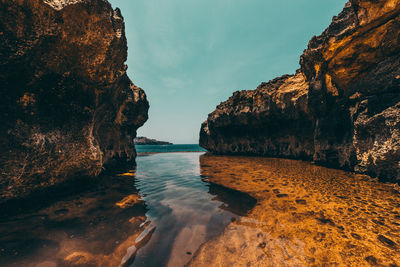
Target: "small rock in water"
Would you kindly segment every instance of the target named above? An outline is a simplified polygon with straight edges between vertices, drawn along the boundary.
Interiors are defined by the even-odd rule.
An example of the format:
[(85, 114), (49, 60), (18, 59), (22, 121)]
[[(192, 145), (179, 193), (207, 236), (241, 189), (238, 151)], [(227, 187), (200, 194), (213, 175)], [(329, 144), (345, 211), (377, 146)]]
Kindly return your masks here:
[(377, 224), (381, 225), (385, 225), (384, 220), (380, 219), (382, 220), (378, 220), (374, 219), (372, 221)]
[(115, 205), (121, 208), (128, 208), (132, 207), (139, 202), (140, 202), (140, 196), (136, 195), (135, 193), (124, 198), (119, 202), (118, 201)]
[(365, 259), (367, 262), (374, 266), (377, 265), (377, 259), (373, 256), (367, 256)]
[(332, 220), (328, 218), (323, 217), (321, 218), (317, 218), (317, 220), (324, 224), (328, 224), (332, 226), (335, 226), (335, 224)]
[(263, 242), (259, 244), (258, 247), (262, 248), (263, 250), (266, 246), (266, 242)]
[(305, 205), (306, 204), (306, 200), (302, 199), (296, 199), (296, 203), (299, 204)]
[(391, 248), (396, 248), (397, 246), (395, 242), (386, 237), (382, 235), (378, 235), (378, 240), (383, 244)]
[(351, 233), (351, 236), (356, 239), (359, 240), (361, 240), (361, 236), (355, 233)]

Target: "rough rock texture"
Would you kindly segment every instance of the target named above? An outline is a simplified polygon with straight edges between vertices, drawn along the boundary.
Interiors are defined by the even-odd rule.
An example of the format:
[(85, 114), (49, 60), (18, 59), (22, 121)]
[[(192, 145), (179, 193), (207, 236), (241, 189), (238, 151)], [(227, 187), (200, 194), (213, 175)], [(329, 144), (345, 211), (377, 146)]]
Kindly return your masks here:
[(295, 75), (286, 75), (266, 83), (262, 83), (256, 90), (235, 92), (226, 102), (221, 103), (202, 125), (200, 136), (200, 145), (214, 153), (237, 154), (248, 154), (298, 158), (311, 160), (334, 167), (347, 169), (365, 173), (391, 181), (400, 180), (400, 8), (400, 0), (351, 0), (320, 36), (312, 38), (300, 59), (300, 68)]
[(132, 83), (126, 74), (127, 42), (125, 36), (123, 19), (119, 10), (113, 10), (110, 4), (104, 0), (0, 0), (0, 111), (1, 115), (0, 134), (0, 202), (16, 197), (23, 197), (34, 191), (65, 182), (76, 176), (97, 176), (105, 166), (120, 162), (133, 161), (136, 155), (133, 140), (136, 135), (136, 131), (147, 119), (148, 104), (144, 91)]

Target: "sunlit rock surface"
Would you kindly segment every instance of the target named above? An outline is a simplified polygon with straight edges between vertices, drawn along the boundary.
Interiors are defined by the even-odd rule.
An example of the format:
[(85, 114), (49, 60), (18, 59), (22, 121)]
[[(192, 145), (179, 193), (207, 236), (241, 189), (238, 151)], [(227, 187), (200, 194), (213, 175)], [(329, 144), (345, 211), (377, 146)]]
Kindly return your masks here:
[(254, 157), (238, 157), (205, 155), (200, 158), (201, 176), (209, 181), (227, 187), (247, 193), (257, 200), (257, 205), (245, 216), (231, 223), (220, 236), (204, 244), (195, 254), (189, 266), (362, 266), (398, 266), (400, 262), (400, 193), (398, 185), (383, 184), (364, 175), (316, 166), (306, 162), (283, 159), (277, 159)]
[(148, 104), (144, 91), (132, 83), (126, 73), (127, 45), (124, 28), (124, 22), (119, 10), (114, 10), (106, 0), (30, 0), (24, 1), (0, 0), (0, 104), (2, 117), (0, 127), (0, 202), (17, 197), (24, 197), (35, 191), (69, 181), (72, 177), (98, 175), (102, 169), (119, 162), (133, 162), (136, 154), (133, 142), (137, 130), (147, 119)]
[(392, 181), (400, 181), (400, 135), (399, 128), (400, 108), (400, 1), (392, 0), (379, 1), (365, 0), (355, 0), (347, 3), (343, 11), (333, 19), (332, 23), (320, 36), (312, 38), (300, 61), (301, 66), (295, 75), (286, 75), (259, 86), (256, 90), (235, 92), (232, 97), (219, 105), (203, 124), (200, 133), (200, 144), (209, 151), (227, 154), (249, 154), (297, 158), (311, 160), (334, 167), (348, 169), (368, 174)]

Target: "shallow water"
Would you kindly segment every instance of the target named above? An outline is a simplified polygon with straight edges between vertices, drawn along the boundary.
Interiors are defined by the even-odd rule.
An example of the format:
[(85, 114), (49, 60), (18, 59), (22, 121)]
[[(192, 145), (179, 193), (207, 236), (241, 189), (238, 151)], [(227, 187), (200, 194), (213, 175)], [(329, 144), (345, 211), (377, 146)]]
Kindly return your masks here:
[(203, 245), (191, 262), (192, 266), (229, 266), (233, 265), (246, 266), (400, 266), (400, 194), (398, 186), (380, 183), (366, 176), (316, 166), (306, 162), (282, 159), (216, 156), (204, 155), (200, 157), (202, 176), (216, 183), (248, 193), (259, 201), (246, 217), (236, 221), (226, 228), (221, 236)]
[(138, 166), (136, 175), (137, 179), (137, 186), (143, 195), (143, 199), (149, 207), (148, 218), (155, 230), (151, 239), (147, 245), (139, 251), (132, 266), (182, 266), (192, 258), (192, 254), (206, 241), (220, 234), (227, 225), (241, 215), (245, 215), (247, 211), (255, 206), (256, 200), (246, 194), (217, 185), (202, 181), (200, 176), (199, 159), (200, 153), (172, 153), (168, 154), (158, 154), (139, 157), (137, 160)]
[(301, 161), (248, 157), (216, 156), (193, 152), (189, 153), (167, 153), (138, 155), (136, 169), (117, 175), (103, 177), (100, 182), (87, 191), (51, 204), (39, 210), (0, 219), (0, 266), (182, 266), (186, 264), (197, 266), (361, 266), (375, 265), (395, 266), (400, 264), (400, 194), (396, 186), (379, 183), (366, 176), (320, 167)]
[(247, 194), (205, 181), (200, 177), (199, 156), (203, 153), (163, 153), (159, 154), (142, 155), (137, 158), (137, 169), (111, 177), (103, 177), (104, 181), (91, 190), (70, 198), (56, 202), (41, 210), (8, 218), (3, 217), (0, 223), (0, 266), (178, 266), (182, 266), (190, 260), (194, 252), (206, 241), (218, 236), (229, 223), (244, 215), (255, 206), (256, 200)]

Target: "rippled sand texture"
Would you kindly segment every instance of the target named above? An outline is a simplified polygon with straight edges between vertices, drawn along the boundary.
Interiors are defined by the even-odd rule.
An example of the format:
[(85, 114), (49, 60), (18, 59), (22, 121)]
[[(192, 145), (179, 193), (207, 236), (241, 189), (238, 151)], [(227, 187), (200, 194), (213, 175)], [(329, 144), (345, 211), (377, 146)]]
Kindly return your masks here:
[(137, 190), (134, 185), (134, 173), (130, 172), (114, 177), (106, 177), (87, 192), (56, 202), (41, 210), (0, 219), (0, 266), (37, 267), (83, 266), (87, 267), (96, 266), (128, 266), (134, 259), (137, 248), (145, 244), (151, 236), (151, 232), (145, 231), (147, 224), (143, 224), (146, 220), (145, 214), (147, 210), (143, 201), (139, 198)]
[(400, 195), (398, 187), (377, 182), (366, 176), (315, 166), (306, 162), (278, 159), (202, 155), (200, 161), (202, 178), (221, 185), (248, 193), (259, 201), (248, 215), (230, 224), (222, 235), (203, 245), (196, 254), (191, 262), (191, 266), (343, 266), (400, 266)]

